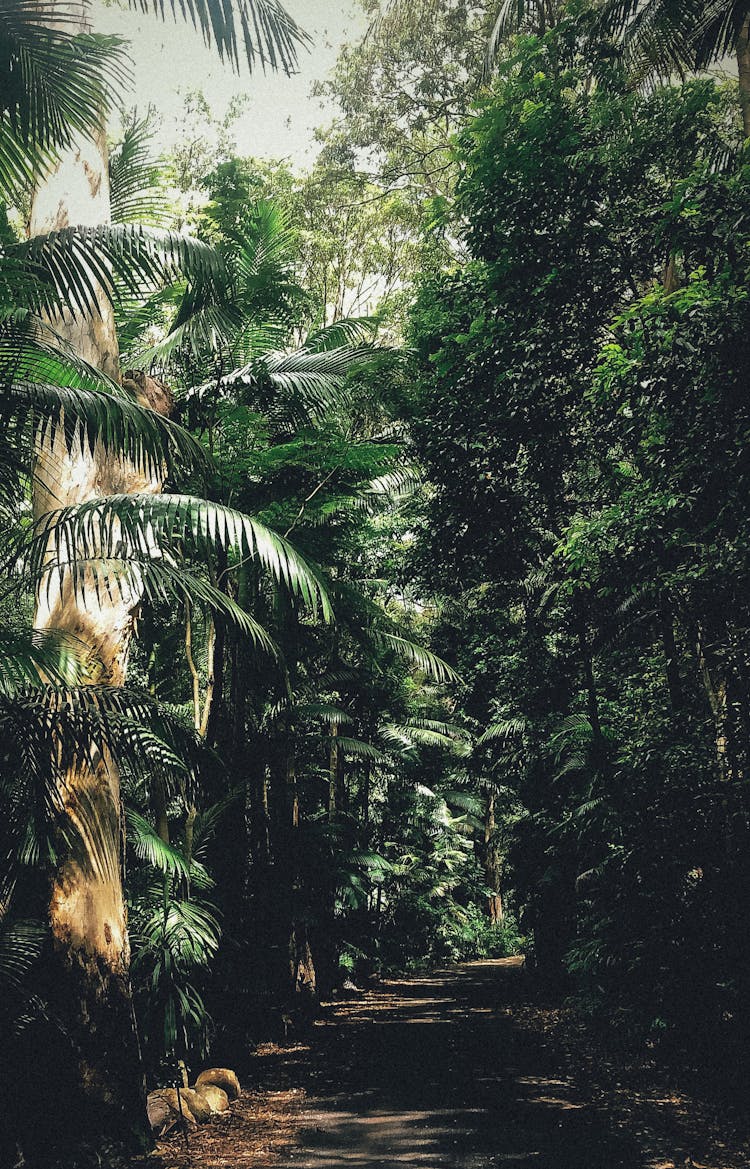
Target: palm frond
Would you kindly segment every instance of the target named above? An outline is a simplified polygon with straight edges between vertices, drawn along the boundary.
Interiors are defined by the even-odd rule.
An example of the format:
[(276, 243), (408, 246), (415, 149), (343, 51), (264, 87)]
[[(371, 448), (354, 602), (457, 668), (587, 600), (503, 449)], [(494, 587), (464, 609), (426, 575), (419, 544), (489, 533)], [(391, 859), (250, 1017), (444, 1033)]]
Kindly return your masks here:
[(228, 622), (260, 652), (274, 658), (280, 657), (279, 648), (265, 628), (230, 596), (196, 573), (166, 557), (157, 554), (110, 557), (101, 555), (85, 556), (78, 552), (71, 563), (65, 565), (59, 573), (50, 570), (49, 564), (36, 562), (34, 571), (23, 576), (22, 583), (50, 589), (53, 581), (62, 581), (80, 603), (116, 603), (138, 595), (154, 604), (161, 602), (177, 602), (177, 607), (182, 608), (184, 604), (199, 605), (207, 612)]
[(81, 33), (73, 11), (51, 2), (36, 3), (32, 0), (0, 0), (0, 111), (15, 138), (27, 149), (50, 152), (69, 145), (75, 132), (88, 133), (100, 129), (104, 112), (116, 98), (127, 79), (125, 42), (118, 38)]
[(391, 650), (438, 683), (459, 682), (460, 678), (456, 671), (446, 662), (431, 651), (401, 636), (382, 630), (374, 630), (372, 636), (374, 641)]
[(720, 60), (734, 48), (739, 30), (748, 13), (744, 0), (606, 0), (596, 11), (596, 30), (612, 37), (621, 50), (626, 68), (637, 83), (654, 76), (665, 80), (676, 73), (682, 76), (689, 72), (706, 67)]
[(153, 158), (151, 146), (155, 132), (149, 114), (143, 117), (131, 116), (124, 128), (122, 139), (109, 153), (110, 208), (112, 222), (116, 224), (139, 223), (157, 228), (165, 225), (168, 215), (163, 167)]
[(477, 739), (477, 746), (481, 746), (488, 742), (500, 740), (506, 742), (515, 737), (523, 735), (528, 727), (528, 721), (524, 716), (504, 719), (489, 726)]
[(108, 753), (114, 757), (119, 766), (136, 770), (147, 760), (149, 770), (172, 787), (176, 769), (191, 779), (198, 770), (207, 750), (199, 738), (146, 695), (126, 688), (94, 685), (62, 686), (47, 683), (6, 695), (0, 690), (0, 732), (5, 742), (13, 742), (13, 755), (5, 764), (29, 789), (29, 798), (40, 798), (56, 806), (59, 778), (79, 767), (90, 768), (93, 760)]
[(69, 634), (59, 630), (15, 632), (5, 629), (0, 632), (0, 692), (11, 695), (28, 686), (41, 685), (45, 682), (61, 686), (72, 686), (84, 680), (91, 666), (91, 653), (87, 647)]
[(386, 473), (374, 479), (368, 484), (367, 493), (374, 500), (383, 500), (391, 504), (399, 502), (411, 497), (423, 484), (423, 477), (418, 467), (406, 464)]
[[(263, 68), (280, 69), (287, 73), (293, 72), (296, 65), (298, 46), (309, 44), (309, 38), (276, 0), (178, 0), (170, 0), (169, 5), (173, 18), (189, 19), (195, 28), (199, 29), (207, 45), (214, 45), (221, 58), (229, 61), (237, 69), (241, 54), (251, 70), (258, 62)], [(130, 6), (145, 13), (152, 12), (164, 20), (168, 10), (165, 0), (129, 0)]]
[(315, 718), (331, 725), (342, 725), (354, 722), (350, 714), (335, 705), (319, 702), (298, 703), (293, 709), (293, 713), (297, 716)]
[[(71, 226), (6, 248), (7, 261), (37, 278), (26, 306), (36, 313), (54, 314), (66, 309), (75, 313), (98, 313), (101, 294), (112, 300), (123, 292), (139, 299), (173, 280), (188, 276), (205, 286), (225, 279), (222, 258), (208, 244), (184, 235), (131, 224)], [(5, 263), (0, 266), (0, 302), (13, 303), (15, 276), (13, 268), (6, 276)]]
[(227, 811), (237, 803), (241, 793), (237, 791), (233, 791), (223, 798), (206, 808), (198, 811), (193, 828), (193, 856), (195, 860), (205, 856), (208, 844), (215, 837), (220, 821)]
[(471, 740), (471, 733), (464, 728), (456, 724), (434, 719), (420, 718), (411, 718), (406, 725), (411, 730), (426, 730), (434, 732), (444, 737), (461, 741)]
[(459, 809), (473, 817), (479, 819), (484, 815), (485, 808), (483, 799), (472, 792), (456, 789), (441, 790), (441, 795), (448, 805)]
[(19, 920), (3, 924), (0, 930), (0, 985), (3, 989), (3, 998), (9, 989), (21, 991), (32, 967), (41, 955), (47, 934), (45, 923), (35, 920)]
[(207, 466), (207, 453), (190, 433), (157, 412), (139, 404), (125, 391), (119, 388), (113, 393), (98, 392), (82, 388), (29, 382), (12, 384), (0, 393), (0, 412), (27, 421), (36, 434), (40, 447), (52, 449), (58, 436), (62, 435), (69, 450), (80, 444), (86, 445), (93, 452), (97, 444), (146, 468), (158, 468), (178, 463), (199, 468)]
[(468, 743), (458, 739), (454, 736), (428, 726), (422, 726), (411, 722), (401, 725), (389, 724), (383, 730), (388, 732), (389, 738), (398, 737), (403, 742), (411, 747), (422, 746), (434, 747), (450, 751), (455, 754), (463, 755), (469, 753), (470, 747)]
[(393, 767), (393, 762), (389, 756), (369, 742), (346, 736), (337, 735), (334, 739), (333, 736), (330, 741), (336, 743), (345, 755), (374, 762), (386, 767)]
[(159, 836), (156, 830), (142, 815), (132, 808), (127, 808), (125, 813), (128, 830), (128, 840), (136, 855), (150, 866), (167, 875), (187, 880), (189, 879), (189, 870), (185, 858), (178, 849), (164, 842)]
[(13, 316), (5, 319), (0, 316), (0, 386), (16, 382), (37, 382), (64, 387), (121, 392), (118, 385), (104, 373), (80, 357), (68, 340), (48, 322), (24, 310), (16, 310)]
[(155, 555), (154, 549), (176, 553), (193, 552), (210, 561), (219, 547), (256, 559), (278, 583), (303, 600), (314, 612), (320, 607), (324, 620), (331, 620), (332, 614), (327, 591), (316, 569), (307, 563), (287, 540), (256, 519), (213, 502), (188, 496), (134, 494), (103, 497), (48, 513), (37, 522), (23, 552), (31, 573), (42, 573), (52, 559), (51, 571), (66, 576), (78, 557), (131, 558), (147, 560)]
[(368, 347), (341, 346), (333, 350), (310, 351), (304, 348), (290, 352), (271, 352), (225, 376), (221, 384), (229, 389), (239, 386), (254, 388), (267, 386), (283, 394), (289, 406), (298, 403), (306, 416), (321, 417), (330, 411), (344, 408), (352, 398), (348, 380), (352, 374), (373, 367), (381, 357), (381, 351)]
[(304, 344), (304, 349), (310, 352), (322, 352), (346, 346), (354, 347), (373, 342), (377, 331), (377, 323), (373, 318), (367, 317), (360, 318), (344, 318), (332, 324), (319, 329), (307, 335)]
[(489, 76), (503, 46), (517, 33), (527, 31), (538, 33), (543, 32), (548, 25), (548, 21), (561, 6), (552, 0), (501, 0), (486, 46), (484, 66), (484, 77)]

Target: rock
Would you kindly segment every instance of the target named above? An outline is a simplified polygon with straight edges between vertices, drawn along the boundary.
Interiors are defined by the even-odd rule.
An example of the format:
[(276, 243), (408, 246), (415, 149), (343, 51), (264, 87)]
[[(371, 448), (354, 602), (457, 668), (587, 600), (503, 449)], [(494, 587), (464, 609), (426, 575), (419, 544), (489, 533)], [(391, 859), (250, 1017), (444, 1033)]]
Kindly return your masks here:
[(230, 1100), (236, 1099), (240, 1094), (241, 1090), (238, 1078), (234, 1071), (226, 1068), (211, 1068), (203, 1071), (197, 1078), (195, 1087), (200, 1091), (204, 1084), (212, 1084), (224, 1090)]
[(212, 1113), (219, 1113), (227, 1111), (229, 1107), (229, 1099), (227, 1094), (222, 1088), (210, 1083), (205, 1083), (200, 1086), (196, 1085), (196, 1090), (201, 1097), (206, 1101)]
[(179, 1119), (169, 1103), (158, 1093), (150, 1093), (147, 1099), (147, 1117), (152, 1132), (156, 1137), (161, 1137), (173, 1127)]
[(210, 1120), (212, 1110), (207, 1100), (202, 1096), (200, 1092), (193, 1088), (185, 1087), (181, 1092), (184, 1108), (186, 1101), (188, 1107), (198, 1124), (203, 1124)]
[(197, 1128), (197, 1121), (182, 1092), (182, 1118), (180, 1112), (176, 1089), (159, 1089), (150, 1093), (147, 1098), (147, 1115), (152, 1132), (157, 1136), (162, 1136), (180, 1124), (181, 1118), (189, 1129)]

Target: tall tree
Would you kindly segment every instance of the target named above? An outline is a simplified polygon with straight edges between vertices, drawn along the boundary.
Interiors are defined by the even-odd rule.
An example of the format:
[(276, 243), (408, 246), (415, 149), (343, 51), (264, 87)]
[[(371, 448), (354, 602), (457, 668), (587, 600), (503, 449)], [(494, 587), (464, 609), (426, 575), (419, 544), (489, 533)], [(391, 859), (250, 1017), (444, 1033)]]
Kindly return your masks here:
[[(49, 981), (57, 1016), (69, 1041), (51, 1092), (43, 1150), (28, 1148), (48, 1165), (57, 1156), (69, 1158), (82, 1143), (99, 1144), (104, 1133), (114, 1149), (146, 1146), (141, 1072), (128, 980), (129, 953), (122, 882), (123, 834), (118, 769), (109, 752), (92, 751), (91, 760), (80, 759), (60, 775), (57, 793), (56, 861), (50, 900), (54, 974)], [(51, 570), (40, 585), (35, 627), (69, 633), (89, 648), (97, 664), (92, 679), (119, 687), (125, 680), (129, 647), (143, 590), (138, 573), (131, 572), (111, 589), (102, 590), (92, 569), (74, 582), (72, 571)], [(35, 472), (34, 519), (43, 522), (58, 511), (109, 496), (159, 494), (166, 470), (158, 461), (113, 455), (100, 440), (92, 443), (79, 427), (70, 439), (62, 430), (41, 432)], [(110, 217), (104, 93), (90, 129), (60, 149), (50, 171), (37, 181), (30, 226), (35, 236), (77, 227), (107, 229)], [(89, 268), (90, 299), (76, 312), (67, 312), (55, 326), (73, 352), (117, 383), (120, 378), (117, 338), (111, 304), (95, 267)], [(290, 69), (300, 32), (274, 0), (239, 6), (237, 13), (246, 56)], [(204, 36), (235, 64), (239, 63), (239, 40), (233, 12), (213, 3), (191, 4), (181, 13), (200, 23)], [(89, 5), (83, 0), (61, 14), (29, 10), (27, 23), (84, 48), (92, 40)], [(142, 404), (168, 414), (170, 394), (148, 377), (137, 383)], [(87, 558), (106, 555), (101, 517), (93, 517)], [(74, 546), (72, 560), (84, 552)], [(123, 550), (127, 556), (128, 542), (123, 533)]]

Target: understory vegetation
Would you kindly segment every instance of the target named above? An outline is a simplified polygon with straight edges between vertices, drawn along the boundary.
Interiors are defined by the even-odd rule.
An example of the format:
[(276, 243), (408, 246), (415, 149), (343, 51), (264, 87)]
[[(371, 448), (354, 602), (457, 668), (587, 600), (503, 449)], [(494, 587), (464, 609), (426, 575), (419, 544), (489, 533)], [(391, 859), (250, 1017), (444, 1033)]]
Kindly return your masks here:
[[(236, 156), (230, 115), (220, 127), (199, 92), (187, 97), (184, 142), (159, 158), (154, 111), (131, 110), (122, 82), (123, 44), (22, 0), (0, 2), (0, 410), (0, 756), (0, 1015), (6, 1062), (19, 1070), (0, 1121), (0, 1163), (84, 1165), (106, 1130), (112, 1160), (148, 1145), (140, 1087), (171, 1083), (206, 1060), (239, 1067), (251, 1044), (303, 1034), (321, 998), (377, 975), (522, 952), (538, 984), (569, 998), (624, 1051), (736, 1076), (750, 1035), (750, 398), (750, 55), (747, 4), (668, 2), (363, 0), (369, 33), (344, 49), (322, 92), (336, 110), (310, 167)], [(291, 68), (306, 36), (274, 2), (262, 0), (242, 33), (214, 2), (195, 6), (206, 37), (231, 64)], [(14, 1102), (41, 1099), (47, 1127)], [(73, 196), (83, 165), (99, 179)]]

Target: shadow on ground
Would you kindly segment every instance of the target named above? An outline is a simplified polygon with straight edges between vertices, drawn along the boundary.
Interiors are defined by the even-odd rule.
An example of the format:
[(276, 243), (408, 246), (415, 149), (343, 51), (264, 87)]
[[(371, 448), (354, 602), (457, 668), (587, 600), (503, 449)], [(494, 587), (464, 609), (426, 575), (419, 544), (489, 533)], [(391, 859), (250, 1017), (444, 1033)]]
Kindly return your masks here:
[(645, 1163), (631, 1139), (611, 1128), (607, 1120), (592, 1104), (578, 1097), (572, 1083), (555, 1077), (555, 1056), (542, 1037), (532, 1039), (515, 1031), (509, 1007), (522, 991), (523, 973), (518, 959), (468, 964), (417, 980), (391, 981), (348, 1002), (329, 1006), (314, 1029), (311, 1047), (267, 1056), (268, 1065), (282, 1059), (286, 1078), (305, 1087), (306, 1097), (298, 1146), (283, 1154), (281, 1164), (289, 1169), (384, 1169), (403, 1165), (418, 1169), (487, 1169), (516, 1166), (520, 1169), (640, 1169)]

